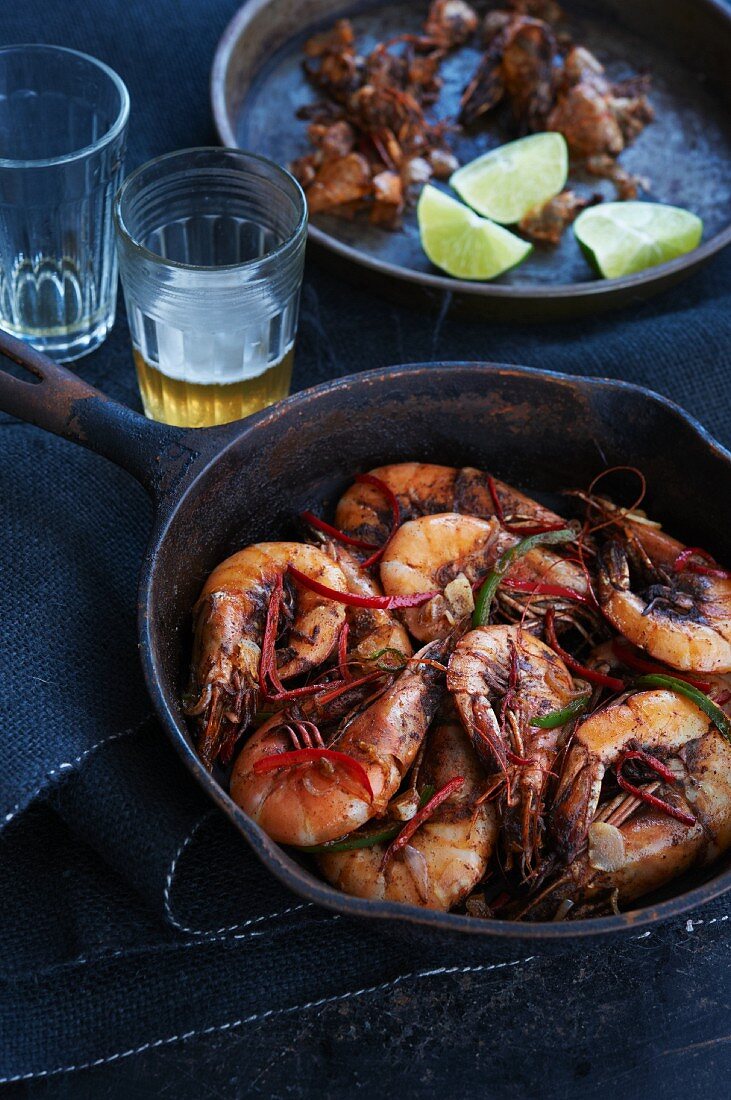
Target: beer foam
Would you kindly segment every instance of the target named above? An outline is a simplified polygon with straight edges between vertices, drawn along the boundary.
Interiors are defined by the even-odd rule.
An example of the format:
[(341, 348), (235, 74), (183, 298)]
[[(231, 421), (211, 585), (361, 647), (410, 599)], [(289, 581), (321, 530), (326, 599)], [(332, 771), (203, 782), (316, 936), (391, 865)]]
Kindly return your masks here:
[(170, 379), (204, 385), (227, 385), (259, 377), (282, 358), (288, 349), (270, 348), (268, 326), (252, 326), (244, 330), (219, 332), (183, 332), (170, 326), (157, 324), (157, 355), (153, 364), (158, 371)]

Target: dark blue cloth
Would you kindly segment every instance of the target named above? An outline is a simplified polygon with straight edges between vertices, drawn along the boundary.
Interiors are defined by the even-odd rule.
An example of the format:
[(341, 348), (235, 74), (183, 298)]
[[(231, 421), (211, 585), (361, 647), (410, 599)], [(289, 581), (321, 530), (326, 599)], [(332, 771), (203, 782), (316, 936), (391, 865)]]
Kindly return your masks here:
[[(155, 725), (138, 666), (134, 618), (136, 573), (151, 516), (147, 497), (129, 477), (101, 459), (9, 418), (0, 416), (0, 558), (2, 562), (0, 684), (4, 765), (0, 782), (0, 1081), (34, 1078), (89, 1065), (108, 1065), (177, 1043), (269, 1021), (279, 1041), (295, 1016), (374, 998), (394, 1012), (402, 989), (430, 988), (413, 1020), (448, 996), (455, 1017), (466, 1010), (464, 997), (484, 998), (501, 982), (508, 997), (531, 996), (531, 963), (491, 955), (485, 945), (467, 941), (446, 946), (395, 938), (383, 928), (355, 924), (304, 905), (272, 880), (193, 786)], [(356, 370), (413, 360), (490, 359), (626, 379), (650, 386), (686, 406), (725, 444), (731, 444), (728, 398), (731, 363), (731, 253), (725, 253), (694, 279), (653, 301), (615, 315), (552, 326), (499, 326), (409, 312), (333, 278), (310, 263), (307, 270), (294, 379), (296, 389)], [(217, 38), (237, 6), (236, 0), (158, 1), (25, 0), (0, 6), (0, 42), (40, 40), (81, 48), (109, 62), (126, 79), (132, 98), (128, 168), (169, 149), (215, 142), (208, 106), (208, 70)], [(662, 997), (662, 971), (672, 952), (691, 951), (692, 926), (682, 921), (638, 943), (581, 953), (582, 965), (633, 968), (645, 958), (650, 993)], [(139, 408), (125, 320), (120, 314), (112, 336), (99, 352), (77, 364), (78, 373), (116, 399)], [(706, 929), (723, 947), (725, 913), (721, 902), (701, 914)]]

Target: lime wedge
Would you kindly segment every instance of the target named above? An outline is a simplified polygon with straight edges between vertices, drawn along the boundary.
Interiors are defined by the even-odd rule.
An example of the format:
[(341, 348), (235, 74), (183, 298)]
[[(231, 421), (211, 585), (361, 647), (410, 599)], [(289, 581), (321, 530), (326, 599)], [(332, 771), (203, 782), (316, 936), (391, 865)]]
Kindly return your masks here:
[(635, 273), (685, 254), (699, 245), (704, 225), (699, 217), (682, 208), (647, 202), (612, 202), (589, 208), (582, 212), (574, 224), (574, 232), (590, 263), (606, 278), (615, 278)]
[(562, 134), (546, 131), (498, 147), (457, 170), (449, 181), (461, 198), (480, 214), (502, 224), (516, 224), (529, 210), (550, 200), (564, 188), (568, 173), (568, 151), (566, 141)]
[(502, 227), (473, 213), (470, 209), (433, 186), (428, 185), (423, 188), (417, 207), (417, 215), (422, 247), (432, 263), (454, 277), (472, 280), (488, 280), (496, 277), (521, 262), (533, 250), (531, 245)]

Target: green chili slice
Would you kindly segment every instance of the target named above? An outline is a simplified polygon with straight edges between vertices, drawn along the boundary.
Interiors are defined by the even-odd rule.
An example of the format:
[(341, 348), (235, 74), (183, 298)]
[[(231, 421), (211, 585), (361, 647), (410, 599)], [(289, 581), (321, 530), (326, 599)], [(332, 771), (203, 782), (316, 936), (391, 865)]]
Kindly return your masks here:
[[(296, 850), (309, 854), (322, 854), (355, 850), (372, 847), (378, 844), (390, 842), (400, 833), (406, 823), (401, 820), (379, 831), (358, 835), (352, 835), (341, 840), (305, 847), (301, 847)], [(419, 808), (423, 807), (434, 794), (435, 788), (428, 784), (421, 792), (419, 800)]]
[(403, 821), (378, 832), (349, 837), (342, 840), (304, 847), (298, 847), (298, 851), (309, 854), (322, 854), (348, 851), (372, 847), (380, 843), (385, 843), (397, 836), (403, 825)]
[[(373, 662), (380, 671), (391, 672), (402, 671), (408, 665), (408, 659), (403, 652), (394, 647), (386, 647), (367, 657), (368, 662)], [(394, 658), (398, 663), (392, 663), (390, 658)], [(387, 661), (382, 661), (385, 656)]]
[(697, 688), (687, 682), (674, 677), (657, 674), (647, 674), (633, 681), (632, 688), (656, 687), (668, 689), (685, 696), (695, 703), (711, 720), (725, 738), (731, 742), (731, 722), (722, 709), (705, 694)]
[(565, 707), (559, 710), (551, 712), (531, 720), (530, 725), (539, 728), (551, 730), (562, 726), (586, 709), (591, 698), (590, 694), (584, 694), (574, 699)]
[(476, 598), (472, 621), (473, 628), (487, 625), (493, 599), (503, 577), (515, 560), (523, 556), (538, 545), (567, 543), (576, 539), (576, 533), (568, 528), (544, 532), (524, 538), (500, 556), (480, 587)]

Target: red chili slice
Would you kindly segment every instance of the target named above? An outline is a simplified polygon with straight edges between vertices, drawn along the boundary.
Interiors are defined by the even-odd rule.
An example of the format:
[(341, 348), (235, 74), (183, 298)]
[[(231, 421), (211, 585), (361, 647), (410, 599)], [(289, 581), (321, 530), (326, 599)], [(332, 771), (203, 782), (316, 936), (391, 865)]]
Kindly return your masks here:
[(428, 800), (426, 804), (411, 818), (386, 850), (381, 861), (381, 871), (385, 868), (389, 860), (399, 851), (405, 847), (418, 829), (450, 795), (460, 788), (464, 782), (463, 777), (457, 776), (450, 780)]
[(623, 753), (615, 768), (616, 779), (620, 787), (643, 802), (658, 809), (684, 824), (690, 827), (697, 822), (694, 816), (676, 808), (658, 797), (630, 783), (622, 774), (622, 768), (627, 761), (634, 759), (639, 759), (666, 782), (674, 785), (677, 780), (672, 771), (658, 759), (642, 750), (631, 750)]
[(309, 511), (305, 511), (300, 514), (300, 519), (316, 529), (345, 544), (359, 548), (369, 550), (373, 550), (377, 549), (376, 545), (369, 542), (349, 535), (318, 517), (313, 513)]
[[(712, 576), (721, 579), (731, 579), (731, 571), (724, 570), (719, 568), (713, 557), (704, 549), (697, 547), (690, 547), (685, 549), (678, 555), (673, 564), (674, 571), (678, 573), (687, 572), (702, 575)], [(705, 565), (692, 561), (693, 556), (701, 557), (709, 564)]]
[(531, 766), (534, 762), (533, 758), (527, 758), (523, 757), (506, 748), (506, 757), (509, 762), (517, 766)]
[(566, 523), (534, 525), (508, 523), (505, 518), (502, 504), (499, 498), (495, 481), (492, 476), (488, 474), (487, 481), (489, 490), (497, 518), (506, 531), (524, 536), (544, 533), (556, 530), (562, 530), (566, 527)]
[(314, 528), (345, 544), (362, 549), (374, 551), (363, 563), (363, 568), (369, 568), (379, 561), (400, 524), (400, 510), (397, 498), (389, 486), (380, 479), (370, 474), (362, 474), (355, 477), (356, 483), (368, 484), (378, 489), (385, 497), (391, 509), (392, 515), (392, 522), (391, 529), (383, 545), (379, 547), (368, 541), (347, 534), (341, 530), (323, 520), (310, 511), (301, 512), (300, 518)]
[(595, 599), (587, 593), (582, 593), (564, 586), (515, 578), (508, 576), (502, 579), (502, 587), (538, 595), (543, 595), (575, 601), (585, 604), (593, 609), (598, 608)]
[(612, 650), (618, 658), (631, 669), (645, 673), (659, 673), (665, 675), (669, 675), (686, 682), (707, 694), (711, 689), (711, 684), (670, 668), (661, 664), (650, 661), (637, 654), (627, 645), (616, 639), (612, 643)]
[(333, 589), (309, 577), (291, 565), (287, 568), (292, 577), (304, 587), (326, 598), (351, 606), (373, 608), (385, 610), (418, 606), (440, 594), (437, 590), (408, 596), (366, 596)]
[(274, 770), (313, 763), (323, 760), (327, 760), (340, 767), (362, 786), (368, 795), (369, 801), (373, 802), (373, 791), (367, 773), (359, 762), (346, 754), (338, 751), (326, 748), (309, 748), (287, 752), (271, 754), (260, 758), (253, 763), (253, 774), (264, 774)]
[(559, 645), (555, 631), (555, 612), (553, 608), (548, 608), (545, 618), (546, 636), (550, 646), (570, 669), (589, 682), (608, 688), (616, 693), (625, 690), (625, 683), (619, 679), (586, 667), (581, 664)]

